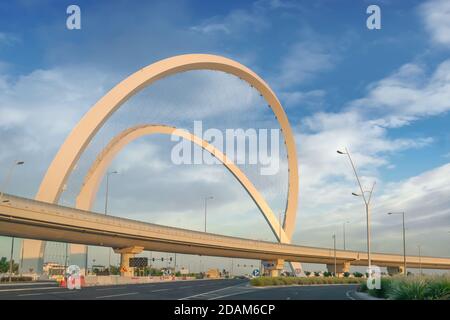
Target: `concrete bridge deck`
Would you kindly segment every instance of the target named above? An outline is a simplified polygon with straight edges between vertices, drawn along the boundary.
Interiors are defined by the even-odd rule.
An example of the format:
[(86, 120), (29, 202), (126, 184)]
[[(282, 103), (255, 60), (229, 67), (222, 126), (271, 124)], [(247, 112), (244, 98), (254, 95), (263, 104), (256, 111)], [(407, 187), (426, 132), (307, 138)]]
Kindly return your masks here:
[[(282, 259), (295, 262), (334, 264), (334, 253), (333, 249), (311, 247), (252, 240), (170, 227), (100, 214), (5, 194), (0, 205), (0, 235), (43, 240), (65, 242), (119, 248), (124, 248), (136, 246), (142, 247), (146, 250), (215, 256), (270, 260)], [(445, 269), (450, 269), (450, 258), (407, 256), (407, 266), (412, 268)], [(367, 256), (365, 252), (336, 250), (337, 264), (349, 264), (359, 266), (367, 266)], [(403, 264), (403, 256), (394, 254), (372, 253), (372, 264), (377, 266), (398, 267)]]

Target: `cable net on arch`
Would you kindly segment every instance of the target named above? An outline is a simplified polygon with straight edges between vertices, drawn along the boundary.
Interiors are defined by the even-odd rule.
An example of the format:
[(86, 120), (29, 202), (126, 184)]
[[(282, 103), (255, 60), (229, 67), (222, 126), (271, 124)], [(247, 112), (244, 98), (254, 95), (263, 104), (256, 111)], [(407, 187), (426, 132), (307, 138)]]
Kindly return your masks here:
[[(184, 72), (156, 81), (129, 99), (109, 118), (90, 143), (68, 180), (60, 201), (64, 205), (74, 206), (76, 196), (81, 188), (84, 177), (98, 155), (112, 139), (124, 130), (137, 125), (151, 124), (166, 125), (184, 129), (194, 134), (194, 122), (201, 124), (202, 132), (220, 132), (224, 136), (223, 144), (213, 139), (209, 142), (226, 153), (226, 130), (253, 130), (257, 133), (258, 143), (266, 129), (269, 135), (265, 137), (269, 151), (263, 150), (277, 170), (268, 176), (262, 174), (267, 165), (262, 163), (258, 154), (256, 163), (248, 163), (251, 155), (248, 147), (239, 157), (247, 159), (237, 164), (266, 200), (277, 218), (285, 211), (288, 186), (287, 154), (283, 135), (273, 112), (258, 91), (246, 82), (233, 75), (218, 71), (201, 70)], [(110, 165), (108, 172), (118, 171), (118, 174), (109, 174), (108, 214), (143, 221), (201, 231), (205, 231), (205, 203), (206, 207), (206, 228), (208, 232), (261, 240), (274, 241), (274, 237), (263, 216), (243, 187), (222, 164), (175, 164), (173, 160), (173, 149), (180, 141), (172, 141), (171, 136), (156, 134), (135, 139), (121, 151)], [(101, 213), (105, 213), (106, 182), (104, 177), (92, 210)], [(191, 149), (193, 162), (195, 153), (208, 152), (193, 144)], [(271, 129), (278, 130), (277, 141), (271, 141)], [(269, 153), (277, 144), (279, 146), (274, 155)]]

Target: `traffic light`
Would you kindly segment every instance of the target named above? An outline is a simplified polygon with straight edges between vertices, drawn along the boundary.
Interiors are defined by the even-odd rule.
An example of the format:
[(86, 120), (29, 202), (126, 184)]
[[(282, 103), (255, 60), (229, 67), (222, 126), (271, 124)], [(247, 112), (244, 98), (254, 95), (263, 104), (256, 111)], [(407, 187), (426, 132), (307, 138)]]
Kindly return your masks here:
[(164, 260), (163, 256), (161, 259), (162, 263)]
[(169, 261), (172, 261), (172, 257), (168, 258), (171, 260)]
[(152, 258), (153, 263), (155, 260), (155, 258)]

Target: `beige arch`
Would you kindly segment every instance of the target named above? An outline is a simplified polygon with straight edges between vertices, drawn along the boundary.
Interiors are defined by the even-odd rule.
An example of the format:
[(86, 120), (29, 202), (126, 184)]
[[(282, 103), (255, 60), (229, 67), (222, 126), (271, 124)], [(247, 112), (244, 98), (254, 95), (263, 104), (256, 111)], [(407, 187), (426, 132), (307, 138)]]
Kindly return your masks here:
[[(283, 229), (290, 240), (294, 230), (298, 200), (298, 167), (295, 140), (287, 117), (276, 95), (264, 81), (250, 69), (235, 61), (221, 56), (205, 54), (188, 54), (171, 57), (152, 64), (134, 73), (119, 83), (97, 102), (83, 117), (68, 136), (51, 163), (41, 183), (35, 199), (46, 202), (53, 203), (58, 202), (62, 189), (79, 158), (97, 132), (107, 120), (125, 101), (145, 87), (158, 80), (170, 75), (192, 70), (215, 70), (232, 74), (244, 80), (258, 90), (268, 103), (275, 115), (280, 125), (286, 145), (288, 161), (288, 195), (283, 224)], [(37, 270), (42, 269), (42, 261), (44, 247), (42, 241), (34, 240), (24, 240), (23, 249), (25, 269), (29, 260), (38, 259)]]
[(298, 169), (296, 149), (295, 143), (291, 128), (286, 115), (277, 97), (267, 84), (256, 74), (251, 70), (237, 62), (221, 56), (202, 54), (186, 54), (165, 59), (152, 64), (136, 72), (118, 84), (96, 103), (84, 116), (74, 128), (58, 152), (47, 171), (36, 196), (37, 200), (49, 202), (57, 202), (61, 193), (64, 184), (79, 158), (93, 137), (105, 122), (127, 99), (155, 81), (170, 75), (192, 70), (214, 70), (226, 72), (239, 77), (257, 89), (267, 101), (275, 114), (282, 130), (286, 144), (288, 159), (289, 175), (288, 198), (284, 226), (287, 235), (291, 238), (295, 224), (295, 220), (298, 201)]
[(187, 131), (164, 125), (150, 125), (140, 125), (129, 128), (123, 131), (113, 138), (103, 150), (99, 154), (86, 175), (79, 194), (76, 200), (76, 208), (90, 211), (94, 201), (102, 179), (108, 167), (117, 154), (127, 145), (136, 139), (146, 135), (157, 134), (173, 135), (181, 137), (194, 143), (210, 153), (220, 161), (236, 178), (246, 190), (265, 218), (272, 230), (278, 240), (285, 243), (291, 243), (284, 230), (280, 228), (279, 222), (268, 204), (260, 193), (253, 184), (239, 168), (223, 153), (218, 149), (204, 140)]

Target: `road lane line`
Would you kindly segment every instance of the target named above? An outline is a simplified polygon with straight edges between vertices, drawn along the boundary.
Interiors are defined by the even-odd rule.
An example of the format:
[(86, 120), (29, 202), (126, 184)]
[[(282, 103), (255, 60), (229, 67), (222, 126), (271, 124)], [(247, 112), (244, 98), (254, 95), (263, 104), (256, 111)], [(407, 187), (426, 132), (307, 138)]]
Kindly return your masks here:
[(161, 289), (150, 291), (151, 292), (157, 292), (170, 290), (168, 288), (166, 289)]
[[(0, 292), (8, 292), (25, 291), (42, 290), (49, 290), (53, 289), (54, 290), (59, 288), (54, 286), (53, 287), (49, 287), (31, 288), (26, 288), (8, 289), (1, 289)], [(64, 289), (62, 288), (61, 288), (59, 289)]]
[(100, 291), (115, 290), (121, 289), (125, 289), (128, 287), (114, 287), (112, 288), (105, 288), (95, 289), (96, 291)]
[(347, 290), (346, 295), (350, 300), (357, 300), (353, 297), (352, 297), (350, 293), (353, 291), (348, 291)]
[(243, 284), (241, 283), (238, 284), (226, 287), (219, 289), (206, 292), (190, 296), (178, 299), (179, 300), (186, 300), (195, 297), (202, 296), (200, 295), (205, 295), (216, 292), (225, 290), (226, 289), (239, 286)]
[(109, 295), (96, 297), (96, 299), (110, 298), (113, 297), (125, 296), (138, 294), (138, 292), (133, 292), (131, 293), (126, 293), (113, 295)]
[(25, 296), (33, 296), (42, 295), (45, 293), (31, 293), (27, 294), (23, 294), (17, 295), (18, 297)]
[(51, 292), (47, 292), (47, 294), (61, 294), (70, 293), (81, 292), (78, 290), (69, 290), (67, 291), (63, 291)]
[(246, 290), (248, 291), (235, 292), (230, 294), (214, 297), (207, 300), (217, 300), (223, 298), (232, 296), (239, 295), (251, 292), (254, 292), (254, 290)]
[(178, 287), (178, 289), (182, 289), (194, 287), (192, 286), (184, 286), (182, 287)]
[(1, 287), (14, 286), (34, 286), (47, 285), (56, 284), (56, 282), (52, 282), (51, 281), (47, 282), (31, 283), (13, 283), (15, 284), (4, 283), (0, 284), (0, 289)]
[(60, 291), (50, 292), (40, 293), (36, 293), (20, 294), (16, 296), (34, 296), (46, 294), (57, 294), (74, 293), (78, 291), (74, 291), (68, 290), (66, 291)]

